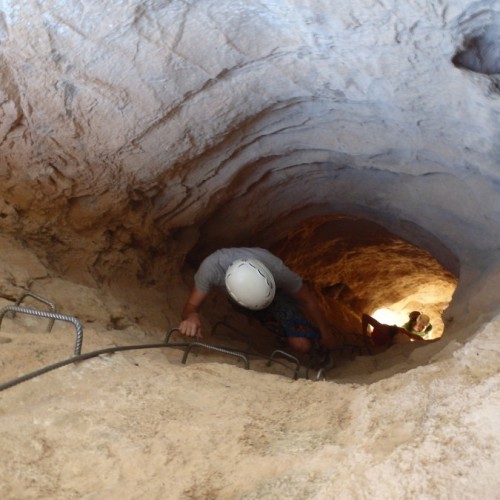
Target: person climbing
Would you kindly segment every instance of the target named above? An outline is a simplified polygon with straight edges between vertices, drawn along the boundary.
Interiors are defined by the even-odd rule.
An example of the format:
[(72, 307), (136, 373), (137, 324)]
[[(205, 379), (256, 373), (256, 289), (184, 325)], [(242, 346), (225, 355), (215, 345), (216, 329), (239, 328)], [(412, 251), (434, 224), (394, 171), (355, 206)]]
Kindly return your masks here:
[(316, 341), (329, 350), (336, 348), (339, 343), (333, 332), (333, 328), (326, 317), (309, 285), (296, 273), (287, 267), (281, 259), (264, 248), (244, 248), (225, 248), (217, 250), (203, 260), (194, 277), (194, 285), (183, 308), (179, 331), (189, 337), (203, 338), (199, 311), (210, 290), (214, 287), (225, 287), (232, 300), (246, 309), (257, 311), (265, 310), (274, 316), (281, 326), (289, 346), (300, 352), (309, 352)]
[(406, 330), (413, 334), (418, 335), (421, 337), (425, 337), (432, 330), (432, 326), (430, 323), (430, 319), (428, 315), (423, 314), (418, 311), (413, 311), (409, 313), (409, 321), (402, 326)]
[[(394, 325), (383, 324), (367, 314), (362, 314), (362, 335), (369, 338), (375, 347), (389, 347), (396, 343), (403, 343), (397, 341), (398, 337), (404, 339), (426, 342), (420, 335), (409, 332), (407, 329)], [(369, 325), (373, 328), (371, 332), (369, 330)]]

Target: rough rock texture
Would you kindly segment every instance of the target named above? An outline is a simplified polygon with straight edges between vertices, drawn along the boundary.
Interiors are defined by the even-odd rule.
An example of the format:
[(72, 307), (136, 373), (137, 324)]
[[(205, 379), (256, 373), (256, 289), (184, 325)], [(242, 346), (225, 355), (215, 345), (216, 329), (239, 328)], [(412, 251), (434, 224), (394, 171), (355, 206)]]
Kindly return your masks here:
[[(366, 383), (393, 376), (395, 397), (386, 403), (392, 416), (401, 405), (401, 395), (415, 374), (407, 370), (421, 365), (416, 391), (419, 408), (434, 407), (434, 415), (420, 419), (397, 431), (396, 453), (360, 483), (366, 494), (375, 497), (371, 481), (400, 474), (406, 496), (439, 496), (461, 491), (467, 498), (492, 497), (499, 483), (488, 468), (469, 476), (466, 463), (448, 464), (447, 440), (452, 439), (456, 453), (498, 458), (499, 438), (482, 433), (482, 425), (498, 425), (487, 397), (498, 398), (498, 296), (500, 281), (500, 151), (498, 143), (500, 124), (500, 4), (493, 0), (324, 1), (108, 0), (5, 0), (0, 3), (0, 225), (1, 235), (0, 297), (8, 305), (26, 288), (52, 297), (66, 313), (113, 332), (161, 332), (176, 325), (194, 267), (213, 248), (229, 245), (258, 245), (272, 248), (313, 282), (320, 296), (329, 286), (347, 285), (342, 296), (321, 298), (342, 330), (357, 329), (360, 311), (390, 306), (400, 309), (426, 308), (444, 337), (432, 346), (415, 350), (410, 346), (335, 371), (335, 378)], [(311, 490), (301, 489), (296, 497), (331, 497), (335, 489), (324, 477), (334, 474), (347, 498), (356, 498), (356, 478), (363, 463), (355, 447), (345, 454), (330, 453), (338, 444), (334, 437), (316, 459), (354, 464), (340, 473), (335, 465), (310, 470)], [(285, 488), (286, 472), (278, 467), (269, 481), (250, 492), (244, 480), (238, 492), (210, 482), (210, 466), (198, 487), (194, 474), (176, 494), (188, 498), (238, 497), (257, 498), (295, 497)], [(433, 483), (430, 469), (410, 483), (407, 478), (409, 455), (422, 444), (456, 485), (447, 490), (445, 478)], [(372, 423), (387, 416), (371, 403), (385, 391), (369, 386), (343, 387)], [(58, 467), (43, 450), (54, 420), (49, 417), (36, 448), (37, 460)], [(215, 297), (204, 318), (207, 325), (228, 312), (224, 299)], [(432, 438), (447, 408), (466, 415)], [(436, 392), (433, 372), (456, 374), (445, 378), (449, 397)], [(358, 434), (363, 456), (381, 443)], [(291, 449), (310, 450), (293, 428)], [(25, 484), (25, 498), (44, 496), (42, 490)], [(6, 408), (32, 396), (6, 397)], [(422, 434), (418, 443), (407, 435), (416, 425)], [(381, 492), (380, 498), (403, 496), (395, 489)], [(16, 420), (5, 423), (7, 436), (14, 432)], [(165, 490), (156, 484), (150, 496), (162, 496)], [(430, 463), (425, 452), (418, 452), (419, 464)], [(5, 490), (12, 499), (23, 495), (13, 488)], [(482, 399), (485, 411), (471, 408)], [(467, 438), (454, 438), (473, 426)], [(408, 486), (423, 479), (421, 490)], [(334, 398), (335, 384), (325, 390)], [(483, 456), (474, 447), (476, 435)], [(470, 400), (459, 401), (470, 390)], [(20, 464), (29, 459), (21, 452)]]

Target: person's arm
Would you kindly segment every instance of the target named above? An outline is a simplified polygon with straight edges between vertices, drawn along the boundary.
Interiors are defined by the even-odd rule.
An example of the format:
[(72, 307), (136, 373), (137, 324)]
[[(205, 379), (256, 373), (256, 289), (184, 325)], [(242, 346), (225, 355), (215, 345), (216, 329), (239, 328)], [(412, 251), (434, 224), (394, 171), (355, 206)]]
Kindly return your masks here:
[(437, 340), (439, 340), (439, 338), (435, 339), (431, 339), (429, 340), (424, 338), (420, 335), (412, 333), (403, 328), (399, 328), (397, 332), (405, 335), (412, 339), (412, 340), (417, 341), (424, 343), (428, 343), (433, 342)]
[(202, 292), (193, 287), (182, 312), (182, 318), (183, 320), (180, 324), (179, 329), (181, 333), (189, 337), (193, 337), (202, 338), (201, 323), (199, 315), (199, 310), (207, 295), (207, 292)]
[(294, 298), (296, 298), (303, 307), (305, 312), (311, 319), (316, 326), (320, 330), (321, 338), (321, 343), (328, 348), (331, 349), (337, 348), (340, 342), (333, 333), (333, 327), (328, 321), (323, 311), (319, 305), (314, 294), (307, 284), (305, 282), (300, 289), (296, 293), (292, 294)]
[(374, 318), (365, 313), (363, 314), (362, 315), (362, 335), (365, 336), (371, 336), (369, 331), (368, 330), (368, 326), (372, 326), (375, 330), (375, 328), (381, 329), (381, 324)]
[(417, 341), (425, 341), (425, 339), (423, 339), (421, 335), (414, 334), (403, 328), (399, 328), (398, 331), (398, 332), (407, 336), (411, 339)]

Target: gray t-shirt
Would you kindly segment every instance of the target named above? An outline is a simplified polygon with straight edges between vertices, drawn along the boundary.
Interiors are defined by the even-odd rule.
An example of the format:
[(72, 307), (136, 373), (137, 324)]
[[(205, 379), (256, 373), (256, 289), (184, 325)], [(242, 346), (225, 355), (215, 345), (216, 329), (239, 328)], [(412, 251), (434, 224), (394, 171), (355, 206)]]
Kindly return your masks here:
[(225, 286), (225, 275), (228, 268), (235, 260), (247, 258), (251, 258), (259, 260), (267, 267), (274, 277), (276, 287), (292, 294), (296, 293), (302, 286), (303, 282), (301, 277), (286, 266), (283, 261), (265, 249), (259, 248), (224, 248), (216, 251), (204, 259), (196, 273), (194, 279), (196, 289), (202, 292), (207, 292), (214, 286)]

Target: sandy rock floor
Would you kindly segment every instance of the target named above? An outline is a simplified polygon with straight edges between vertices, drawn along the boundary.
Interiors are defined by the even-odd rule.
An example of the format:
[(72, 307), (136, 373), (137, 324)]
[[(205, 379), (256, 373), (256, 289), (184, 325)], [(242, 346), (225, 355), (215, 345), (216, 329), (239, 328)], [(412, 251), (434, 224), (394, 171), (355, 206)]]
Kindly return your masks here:
[[(440, 498), (498, 498), (500, 376), (497, 369), (500, 353), (492, 348), (499, 322), (482, 331), (481, 348), (472, 341), (454, 363), (443, 361), (389, 377), (369, 385), (332, 381), (293, 380), (288, 376), (256, 370), (245, 371), (237, 361), (193, 354), (185, 365), (181, 364), (182, 352), (175, 349), (152, 349), (121, 352), (66, 366), (0, 392), (0, 496), (6, 499), (131, 498), (171, 499)], [(70, 325), (56, 326), (52, 333), (17, 331), (8, 319), (0, 330), (2, 382), (72, 355), (75, 338)], [(161, 341), (132, 330), (103, 332), (89, 327), (85, 331), (84, 352), (111, 346)], [(489, 356), (488, 368), (473, 361), (481, 354)]]

